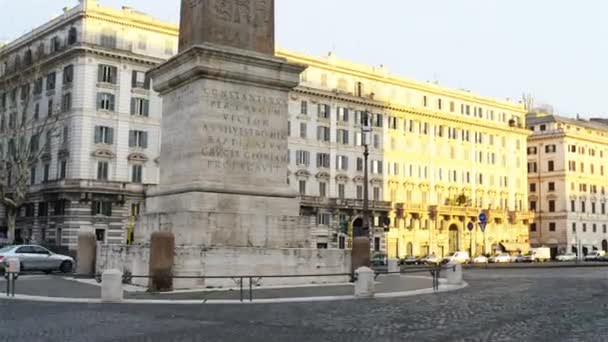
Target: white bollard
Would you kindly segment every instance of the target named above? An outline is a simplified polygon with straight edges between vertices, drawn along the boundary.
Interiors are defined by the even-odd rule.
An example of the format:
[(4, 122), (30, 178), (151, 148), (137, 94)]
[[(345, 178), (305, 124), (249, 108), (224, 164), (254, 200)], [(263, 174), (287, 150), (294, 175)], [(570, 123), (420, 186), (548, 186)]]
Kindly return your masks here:
[(461, 285), (463, 280), (462, 273), (462, 265), (458, 263), (451, 263), (447, 265), (448, 269), (446, 270), (447, 274), (447, 283), (450, 285)]
[(393, 273), (400, 272), (399, 259), (395, 258), (390, 258), (388, 261), (388, 271), (389, 273)]
[(355, 287), (355, 297), (360, 298), (370, 298), (374, 296), (375, 290), (375, 275), (373, 270), (367, 267), (361, 267), (354, 271), (356, 276)]
[(121, 271), (114, 269), (103, 271), (102, 277), (102, 281), (101, 298), (102, 302), (121, 302), (123, 299), (122, 276), (123, 275)]

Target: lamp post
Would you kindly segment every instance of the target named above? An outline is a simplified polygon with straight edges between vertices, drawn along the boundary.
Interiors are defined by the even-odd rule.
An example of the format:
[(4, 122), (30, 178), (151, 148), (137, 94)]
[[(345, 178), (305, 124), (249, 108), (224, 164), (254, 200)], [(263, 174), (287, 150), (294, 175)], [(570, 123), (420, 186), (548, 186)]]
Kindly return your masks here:
[(351, 262), (352, 270), (354, 271), (360, 267), (370, 267), (370, 242), (369, 238), (370, 228), (369, 210), (368, 175), (368, 163), (369, 151), (367, 137), (371, 130), (369, 114), (367, 111), (362, 113), (361, 121), (362, 131), (362, 144), (364, 148), (364, 174), (363, 197), (363, 212), (362, 225), (359, 227), (354, 227), (353, 235), (353, 244), (351, 258)]

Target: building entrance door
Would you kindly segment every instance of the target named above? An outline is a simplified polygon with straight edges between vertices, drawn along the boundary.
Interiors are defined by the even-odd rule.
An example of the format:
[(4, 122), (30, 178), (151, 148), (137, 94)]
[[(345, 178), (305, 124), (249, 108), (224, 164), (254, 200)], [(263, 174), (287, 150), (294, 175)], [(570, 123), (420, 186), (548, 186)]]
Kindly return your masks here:
[(459, 245), (459, 238), (458, 229), (457, 225), (454, 224), (450, 226), (449, 231), (449, 253), (452, 253), (458, 251)]
[(603, 240), (602, 243), (602, 250), (606, 252), (608, 251), (608, 240)]
[(407, 256), (413, 256), (413, 244), (410, 242), (407, 243), (407, 249), (406, 247), (407, 251), (406, 249)]

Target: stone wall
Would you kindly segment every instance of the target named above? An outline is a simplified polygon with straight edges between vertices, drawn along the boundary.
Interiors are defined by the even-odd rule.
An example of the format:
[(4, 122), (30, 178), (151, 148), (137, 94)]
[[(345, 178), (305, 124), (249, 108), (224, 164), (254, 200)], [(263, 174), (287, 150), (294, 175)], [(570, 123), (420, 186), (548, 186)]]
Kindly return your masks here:
[[(178, 276), (213, 276), (284, 275), (345, 274), (350, 273), (350, 251), (334, 249), (281, 249), (213, 247), (208, 248), (198, 247), (181, 247), (176, 247), (174, 274)], [(107, 269), (115, 268), (133, 275), (148, 275), (149, 245), (102, 245), (98, 248), (96, 271), (100, 273)], [(348, 282), (349, 276), (335, 276), (331, 277), (266, 278), (262, 278), (258, 283), (265, 286), (274, 285), (310, 284)], [(176, 289), (218, 287), (236, 287), (235, 281), (231, 279), (175, 279), (174, 285)], [(147, 279), (133, 279), (133, 284), (147, 286)]]

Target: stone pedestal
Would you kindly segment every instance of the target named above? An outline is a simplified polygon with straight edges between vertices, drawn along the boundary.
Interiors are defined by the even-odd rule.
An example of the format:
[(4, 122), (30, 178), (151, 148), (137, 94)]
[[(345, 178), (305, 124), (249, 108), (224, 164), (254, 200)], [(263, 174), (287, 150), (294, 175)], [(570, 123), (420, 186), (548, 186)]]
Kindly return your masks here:
[(149, 271), (150, 277), (149, 290), (154, 292), (161, 291), (171, 291), (173, 288), (173, 270), (175, 250), (174, 235), (170, 232), (154, 232), (151, 237), (150, 252)]
[(121, 271), (114, 269), (110, 270), (103, 271), (102, 277), (101, 298), (102, 302), (107, 302), (111, 303), (120, 302), (123, 300), (122, 275)]
[(94, 275), (95, 271), (96, 259), (96, 253), (97, 241), (95, 233), (91, 231), (83, 231), (78, 233), (78, 241), (76, 273), (78, 275), (85, 275), (90, 276)]
[(461, 285), (463, 280), (462, 271), (462, 265), (460, 264), (448, 264), (447, 266), (447, 270), (444, 271), (447, 273), (447, 283), (450, 285)]
[(361, 267), (354, 271), (356, 276), (355, 287), (355, 297), (364, 298), (370, 298), (374, 296), (375, 290), (375, 275), (373, 270), (367, 267)]
[(399, 259), (395, 258), (389, 258), (388, 261), (388, 271), (389, 273), (393, 273), (400, 272), (400, 270)]

